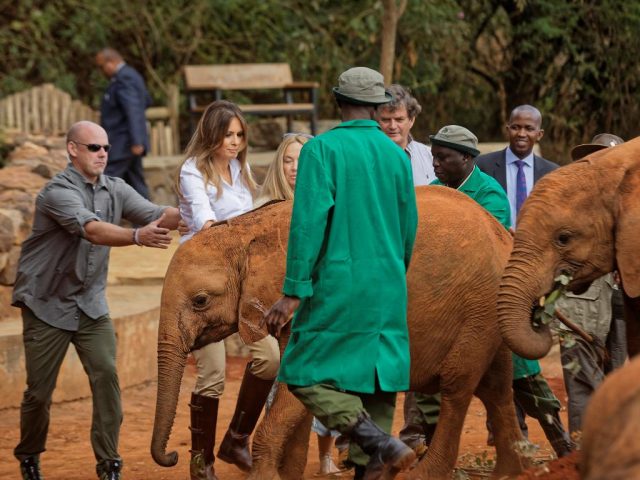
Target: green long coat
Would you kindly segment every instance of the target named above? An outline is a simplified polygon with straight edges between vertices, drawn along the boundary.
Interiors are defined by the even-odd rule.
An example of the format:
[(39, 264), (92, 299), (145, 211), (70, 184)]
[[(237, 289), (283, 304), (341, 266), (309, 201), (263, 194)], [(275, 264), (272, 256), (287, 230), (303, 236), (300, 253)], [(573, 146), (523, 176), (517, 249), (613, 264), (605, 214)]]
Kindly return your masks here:
[(329, 384), (339, 389), (372, 394), (376, 388), (376, 375), (382, 391), (408, 390), (410, 358), (406, 316), (407, 304), (406, 269), (409, 264), (417, 227), (417, 212), (410, 162), (406, 154), (381, 131), (376, 122), (369, 120), (354, 120), (346, 122), (306, 143), (300, 155), (288, 246), (287, 269), (283, 290), (286, 295), (298, 297), (302, 300), (293, 320), (291, 337), (282, 360), (279, 379), (288, 384), (302, 386)]

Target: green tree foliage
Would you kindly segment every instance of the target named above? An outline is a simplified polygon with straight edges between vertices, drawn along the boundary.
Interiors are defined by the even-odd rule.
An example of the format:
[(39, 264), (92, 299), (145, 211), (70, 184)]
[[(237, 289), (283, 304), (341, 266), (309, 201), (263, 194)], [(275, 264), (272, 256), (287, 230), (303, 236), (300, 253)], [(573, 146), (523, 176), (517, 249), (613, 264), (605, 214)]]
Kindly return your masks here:
[[(424, 107), (415, 129), (420, 140), (447, 123), (465, 124), (483, 140), (502, 139), (503, 126), (510, 109), (523, 102), (537, 105), (543, 113), (547, 133), (542, 145), (548, 157), (562, 161), (569, 146), (589, 139), (595, 132), (610, 131), (627, 138), (638, 134), (640, 68), (636, 51), (640, 37), (640, 3), (620, 0), (505, 0), (410, 0), (398, 24), (394, 81), (410, 86)], [(97, 108), (106, 81), (92, 63), (96, 51), (107, 44), (121, 51), (129, 63), (143, 72), (156, 103), (165, 102), (167, 84), (181, 81), (180, 65), (201, 63), (290, 62), (296, 79), (320, 81), (322, 117), (337, 116), (330, 90), (340, 72), (353, 65), (379, 66), (380, 38), (383, 10), (381, 0), (160, 0), (22, 0), (18, 2), (0, 0), (0, 96), (49, 81)]]

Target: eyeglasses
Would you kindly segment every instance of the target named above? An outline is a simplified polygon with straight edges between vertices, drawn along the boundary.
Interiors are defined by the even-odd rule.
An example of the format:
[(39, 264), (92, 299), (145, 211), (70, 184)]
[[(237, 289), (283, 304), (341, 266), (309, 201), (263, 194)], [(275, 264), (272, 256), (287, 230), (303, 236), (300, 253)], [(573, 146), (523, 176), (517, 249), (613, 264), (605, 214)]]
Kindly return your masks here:
[(282, 137), (283, 140), (289, 138), (297, 136), (299, 136), (310, 139), (314, 138), (314, 136), (310, 134), (304, 133), (294, 132), (290, 132), (288, 133), (284, 133)]
[(103, 145), (97, 144), (87, 144), (71, 140), (74, 143), (86, 146), (89, 151), (93, 153), (94, 153), (98, 152), (101, 148), (104, 149), (105, 153), (110, 152), (108, 151), (112, 148), (110, 144)]

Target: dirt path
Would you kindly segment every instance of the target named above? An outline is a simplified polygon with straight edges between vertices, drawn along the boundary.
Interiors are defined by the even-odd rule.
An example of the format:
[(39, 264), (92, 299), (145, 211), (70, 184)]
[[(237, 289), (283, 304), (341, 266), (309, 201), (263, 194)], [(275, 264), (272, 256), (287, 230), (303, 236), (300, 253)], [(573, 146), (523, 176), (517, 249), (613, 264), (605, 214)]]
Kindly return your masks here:
[[(123, 390), (123, 397), (125, 417), (122, 428), (120, 449), (125, 465), (125, 479), (130, 480), (188, 480), (188, 464), (190, 441), (188, 404), (190, 392), (195, 380), (195, 369), (191, 364), (185, 372), (175, 425), (169, 443), (169, 449), (178, 451), (180, 458), (178, 465), (172, 468), (159, 467), (153, 461), (149, 453), (149, 449), (155, 406), (156, 384), (150, 383)], [(47, 480), (82, 480), (95, 479), (94, 459), (89, 440), (91, 409), (91, 399), (53, 405), (47, 450), (41, 457), (43, 473)], [(494, 449), (486, 446), (485, 411), (478, 400), (474, 398), (465, 422), (461, 443), (459, 465), (475, 465), (495, 456)], [(0, 410), (0, 479), (20, 479), (18, 466), (13, 456), (12, 451), (19, 437), (19, 409)], [(227, 384), (223, 400), (220, 405), (217, 438), (218, 446), (230, 421), (246, 360), (239, 358), (229, 358), (227, 365)], [(543, 359), (544, 372), (553, 389), (564, 404), (565, 398), (558, 354)], [(551, 455), (551, 450), (536, 422), (529, 419), (530, 439), (541, 446), (538, 457), (548, 459)], [(217, 460), (216, 471), (221, 480), (240, 480), (245, 478), (245, 474), (232, 466)], [(316, 439), (312, 437), (305, 479), (312, 479), (318, 468)], [(400, 394), (394, 425), (395, 433), (402, 427), (402, 398)], [(566, 426), (566, 412), (562, 413)]]

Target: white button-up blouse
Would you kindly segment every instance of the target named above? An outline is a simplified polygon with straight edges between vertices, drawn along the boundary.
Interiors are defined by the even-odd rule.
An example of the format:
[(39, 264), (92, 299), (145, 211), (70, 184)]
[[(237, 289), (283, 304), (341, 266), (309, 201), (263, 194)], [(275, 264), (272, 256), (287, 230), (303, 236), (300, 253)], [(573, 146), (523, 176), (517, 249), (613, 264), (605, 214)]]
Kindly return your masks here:
[(217, 188), (212, 184), (205, 185), (202, 173), (196, 167), (196, 162), (194, 158), (188, 158), (180, 170), (180, 185), (182, 194), (179, 207), (181, 216), (189, 228), (190, 232), (180, 238), (180, 244), (191, 238), (196, 232), (200, 231), (208, 220), (221, 221), (245, 213), (253, 208), (253, 199), (250, 190), (241, 177), (241, 166), (239, 160), (233, 159), (230, 163), (231, 177), (232, 181), (231, 185), (222, 179), (222, 195), (217, 199)]

